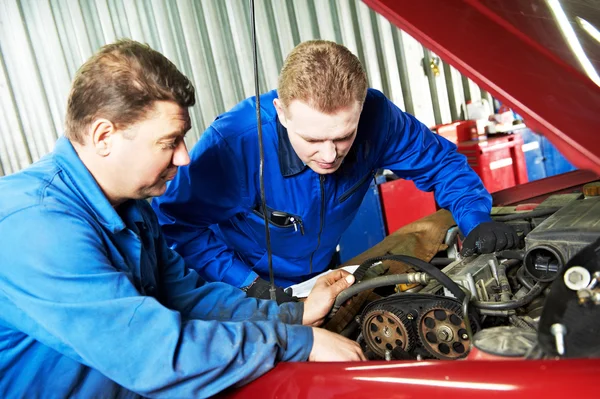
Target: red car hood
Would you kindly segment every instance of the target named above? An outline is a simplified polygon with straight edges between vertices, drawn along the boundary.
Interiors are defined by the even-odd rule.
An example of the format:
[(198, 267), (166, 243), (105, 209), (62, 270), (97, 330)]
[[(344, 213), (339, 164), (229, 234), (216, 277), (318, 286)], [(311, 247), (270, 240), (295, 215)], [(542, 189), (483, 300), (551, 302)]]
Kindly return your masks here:
[[(592, 79), (600, 84), (597, 78), (600, 67), (600, 42), (582, 28), (580, 17), (600, 31), (600, 7), (589, 2), (569, 0), (535, 0), (521, 1), (485, 0), (362, 0), (371, 8), (408, 33), (497, 98), (509, 105), (524, 118), (529, 127), (543, 134), (577, 167), (600, 173), (600, 141), (597, 130), (600, 125), (600, 88)], [(570, 28), (560, 24), (557, 12), (564, 14)]]

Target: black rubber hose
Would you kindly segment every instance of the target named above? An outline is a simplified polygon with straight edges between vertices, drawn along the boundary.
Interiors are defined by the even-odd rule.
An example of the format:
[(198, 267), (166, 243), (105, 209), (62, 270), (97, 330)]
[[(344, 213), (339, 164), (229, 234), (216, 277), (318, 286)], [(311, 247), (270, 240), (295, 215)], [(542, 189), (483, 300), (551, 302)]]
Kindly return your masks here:
[(494, 221), (504, 222), (509, 221), (516, 220), (525, 219), (544, 216), (552, 214), (562, 208), (559, 207), (544, 207), (541, 209), (536, 209), (530, 212), (516, 213), (508, 215), (502, 216), (492, 217)]
[(450, 264), (456, 260), (457, 259), (447, 258), (433, 258), (430, 262), (432, 265), (437, 266), (442, 266), (442, 267), (450, 265)]
[(538, 282), (528, 293), (521, 298), (517, 300), (504, 302), (487, 302), (473, 301), (472, 305), (480, 309), (493, 310), (507, 310), (516, 309), (524, 306), (528, 304), (541, 294), (541, 293), (547, 285), (546, 283), (540, 283)]
[(530, 290), (533, 289), (533, 284), (528, 281), (527, 280), (525, 276), (525, 267), (523, 266), (517, 270), (516, 277), (517, 281), (523, 285), (525, 287)]
[(396, 274), (394, 275), (389, 275), (376, 277), (357, 284), (355, 284), (344, 290), (337, 296), (333, 308), (336, 313), (340, 306), (353, 296), (363, 291), (380, 287), (385, 286), (401, 284), (408, 284), (409, 282), (408, 274)]
[(496, 256), (499, 257), (508, 259), (523, 260), (525, 255), (525, 251), (513, 250), (503, 250), (496, 253)]
[(432, 278), (438, 281), (443, 286), (446, 288), (460, 301), (464, 300), (465, 295), (457, 283), (455, 282), (433, 265), (420, 259), (411, 256), (403, 255), (386, 255), (383, 256), (372, 258), (363, 263), (355, 272), (354, 276), (357, 278), (356, 274), (363, 266), (367, 265), (366, 269), (377, 262), (387, 260), (406, 263), (427, 274)]
[[(381, 261), (388, 260), (406, 263), (427, 274), (432, 278), (436, 280), (451, 292), (459, 301), (463, 301), (465, 297), (465, 293), (461, 289), (459, 285), (434, 266), (420, 259), (414, 257), (403, 255), (387, 255), (369, 259), (361, 264), (353, 274), (355, 278), (356, 283), (352, 286), (341, 292), (337, 297), (333, 307), (328, 317), (333, 317), (341, 305), (351, 297), (361, 292), (370, 288), (376, 288), (376, 286), (366, 285), (367, 282), (374, 280), (381, 278), (380, 277), (361, 282), (366, 271), (372, 266)], [(404, 274), (398, 275), (382, 276), (385, 277), (392, 277), (392, 279), (382, 285), (402, 284), (405, 277), (399, 277), (397, 282), (391, 284), (389, 281), (394, 281), (395, 276), (408, 276)], [(377, 280), (382, 282), (385, 280)]]

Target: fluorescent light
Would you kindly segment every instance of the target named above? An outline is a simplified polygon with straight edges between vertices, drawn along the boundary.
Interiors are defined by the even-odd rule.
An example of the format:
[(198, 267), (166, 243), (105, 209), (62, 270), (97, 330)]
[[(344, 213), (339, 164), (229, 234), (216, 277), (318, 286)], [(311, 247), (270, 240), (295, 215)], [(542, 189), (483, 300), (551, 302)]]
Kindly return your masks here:
[(600, 42), (600, 31), (590, 23), (584, 19), (580, 17), (576, 17), (576, 19), (580, 26), (597, 41)]
[(545, 0), (551, 9), (567, 42), (573, 52), (586, 73), (599, 87), (600, 85), (600, 77), (581, 46), (576, 34), (558, 0)]

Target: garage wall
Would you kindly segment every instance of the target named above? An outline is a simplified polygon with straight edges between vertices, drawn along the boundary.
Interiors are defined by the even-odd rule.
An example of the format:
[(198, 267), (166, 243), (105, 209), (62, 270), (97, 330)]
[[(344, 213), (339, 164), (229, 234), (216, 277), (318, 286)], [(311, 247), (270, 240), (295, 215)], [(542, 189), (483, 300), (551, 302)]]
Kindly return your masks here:
[[(147, 43), (167, 56), (193, 81), (198, 93), (197, 104), (192, 110), (193, 129), (188, 135), (188, 144), (193, 145), (214, 118), (244, 98), (254, 94), (249, 6), (248, 0), (1, 0), (0, 5), (0, 175), (14, 173), (52, 150), (56, 138), (62, 134), (65, 108), (70, 82), (78, 67), (101, 46), (123, 36)], [(287, 53), (301, 41), (318, 38), (333, 40), (345, 45), (359, 57), (366, 67), (371, 86), (381, 90), (401, 108), (415, 115), (429, 126), (457, 119), (465, 98), (475, 100), (488, 95), (453, 68), (439, 61), (436, 75), (430, 65), (437, 57), (358, 0), (256, 0), (261, 90), (266, 91), (276, 87), (278, 72)]]

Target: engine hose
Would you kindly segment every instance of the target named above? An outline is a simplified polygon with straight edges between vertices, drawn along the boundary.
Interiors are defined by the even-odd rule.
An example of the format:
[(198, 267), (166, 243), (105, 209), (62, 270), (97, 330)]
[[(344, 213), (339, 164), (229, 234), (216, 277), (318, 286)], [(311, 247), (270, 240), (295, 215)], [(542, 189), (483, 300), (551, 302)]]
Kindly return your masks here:
[(547, 285), (546, 283), (542, 283), (538, 282), (534, 286), (530, 291), (518, 300), (502, 302), (488, 302), (472, 301), (472, 305), (479, 309), (494, 310), (503, 310), (516, 309), (524, 306), (528, 304), (541, 294)]
[(506, 272), (507, 268), (511, 266), (510, 262), (514, 263), (519, 261), (512, 260), (508, 260), (505, 264), (500, 264), (497, 269), (498, 284), (501, 290), (501, 301), (509, 301), (511, 298), (511, 291)]
[(336, 297), (332, 312), (334, 315), (342, 304), (355, 295), (363, 291), (384, 286), (414, 283), (414, 279), (410, 279), (408, 274), (398, 274), (394, 275), (389, 275), (376, 277), (357, 284), (355, 284), (344, 290)]
[(469, 311), (468, 307), (471, 299), (471, 292), (464, 287), (460, 286), (465, 294), (464, 298), (462, 301), (462, 305), (463, 319), (467, 333), (470, 342), (473, 342), (473, 334), (470, 321), (469, 315)]
[(550, 215), (562, 208), (556, 207), (544, 207), (541, 209), (536, 209), (530, 212), (516, 213), (508, 215), (495, 217), (493, 215), (492, 217), (494, 221), (503, 222), (515, 220), (527, 219), (535, 217), (538, 217)]
[[(339, 294), (329, 315), (331, 317), (336, 314), (340, 306), (351, 297), (366, 289), (379, 287), (367, 285), (371, 281), (389, 277), (392, 278), (385, 283), (379, 286), (407, 283), (413, 283), (408, 280), (410, 275), (415, 273), (377, 277), (361, 283), (361, 280), (367, 270), (376, 263), (386, 260), (401, 262), (408, 264), (427, 274), (432, 278), (436, 280), (451, 292), (461, 302), (465, 299), (465, 294), (461, 289), (459, 285), (434, 266), (420, 259), (414, 257), (403, 255), (386, 255), (372, 258), (362, 263), (353, 274), (357, 283), (343, 291)], [(399, 282), (392, 282), (397, 278)], [(407, 282), (401, 281), (406, 278)]]
[(449, 265), (455, 261), (457, 259), (447, 258), (434, 258), (429, 262), (433, 265), (436, 266), (440, 266), (444, 267)]
[(497, 252), (496, 255), (498, 257), (509, 259), (519, 260), (523, 260), (525, 255), (525, 251), (511, 250), (504, 250)]
[(519, 283), (525, 287), (530, 290), (533, 289), (533, 284), (528, 281), (527, 280), (525, 276), (525, 270), (524, 266), (523, 266), (518, 269), (516, 274), (516, 278)]
[(443, 286), (446, 288), (460, 301), (464, 300), (465, 295), (458, 284), (437, 268), (431, 264), (415, 257), (404, 255), (387, 255), (373, 258), (361, 264), (355, 273), (359, 271), (364, 264), (373, 264), (380, 261), (388, 260), (406, 263), (427, 274), (432, 278), (438, 281)]

